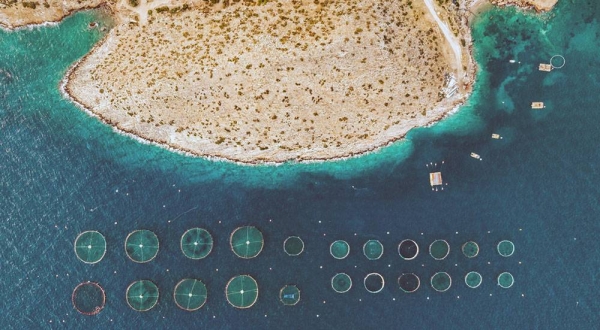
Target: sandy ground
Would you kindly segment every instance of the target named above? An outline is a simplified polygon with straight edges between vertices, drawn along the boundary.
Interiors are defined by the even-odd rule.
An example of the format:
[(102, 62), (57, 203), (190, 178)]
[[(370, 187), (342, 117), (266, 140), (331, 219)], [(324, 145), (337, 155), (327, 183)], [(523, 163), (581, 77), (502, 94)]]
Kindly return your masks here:
[[(351, 156), (372, 150), (401, 138), (413, 127), (426, 125), (440, 119), (468, 97), (476, 69), (469, 52), (471, 42), (467, 22), (468, 9), (482, 5), (486, 0), (464, 0), (457, 6), (448, 1), (442, 6), (431, 0), (331, 0), (294, 0), (208, 4), (201, 0), (139, 0), (135, 7), (127, 0), (112, 0), (107, 3), (116, 17), (117, 25), (101, 43), (70, 70), (62, 85), (66, 96), (107, 123), (122, 131), (162, 145), (199, 155), (217, 157), (248, 163), (318, 160)], [(64, 1), (49, 0), (47, 4), (35, 9), (18, 1), (7, 5), (0, 2), (0, 24), (6, 27), (57, 20), (73, 10), (97, 6), (100, 0)], [(546, 10), (555, 0), (510, 1), (498, 0), (498, 4), (534, 5), (539, 10)], [(446, 94), (449, 75), (455, 76), (457, 84), (449, 98)]]

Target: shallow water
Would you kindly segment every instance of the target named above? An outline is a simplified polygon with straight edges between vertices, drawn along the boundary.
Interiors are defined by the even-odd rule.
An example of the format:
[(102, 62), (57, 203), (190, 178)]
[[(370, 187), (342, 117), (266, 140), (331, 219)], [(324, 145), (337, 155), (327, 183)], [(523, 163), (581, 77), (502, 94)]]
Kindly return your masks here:
[[(563, 1), (549, 14), (535, 16), (511, 9), (494, 9), (481, 15), (474, 25), (476, 57), (482, 68), (473, 97), (458, 113), (431, 127), (412, 130), (406, 140), (361, 157), (336, 162), (271, 166), (244, 166), (183, 156), (122, 136), (62, 98), (57, 87), (66, 70), (102, 37), (98, 30), (87, 30), (87, 23), (98, 18), (94, 12), (79, 13), (54, 26), (0, 33), (0, 68), (11, 75), (0, 76), (0, 238), (5, 244), (0, 251), (2, 328), (120, 328), (135, 324), (140, 327), (289, 328), (424, 328), (594, 328), (600, 320), (597, 294), (600, 263), (596, 237), (600, 231), (597, 182), (600, 164), (598, 94), (600, 75), (596, 53), (600, 46), (600, 4), (590, 1)], [(128, 232), (142, 228), (153, 230), (161, 240), (159, 256), (148, 264), (135, 264), (126, 258), (123, 245)], [(227, 239), (234, 228), (251, 223), (261, 229), (267, 244), (257, 259), (240, 260), (231, 253)], [(229, 278), (239, 274), (250, 274), (259, 282), (259, 300), (250, 310), (235, 310), (225, 301), (224, 288)], [(71, 292), (79, 282), (98, 281), (107, 292), (107, 307), (95, 317), (79, 315), (72, 307)], [(208, 303), (197, 312), (184, 312), (175, 306), (171, 293), (176, 283), (184, 277), (198, 277), (208, 285)], [(108, 250), (100, 264), (86, 265), (76, 259), (72, 244), (79, 231), (98, 230), (107, 238)], [(178, 240), (185, 230), (194, 226), (207, 227), (216, 242), (212, 254), (197, 262), (183, 257)], [(125, 303), (125, 290), (132, 281), (151, 278), (162, 292), (157, 307), (146, 313), (135, 312)], [(443, 161), (444, 192), (432, 192), (428, 184), (428, 163)], [(414, 294), (404, 294), (395, 282), (402, 272), (414, 272), (421, 277), (421, 288)], [(284, 284), (298, 284), (302, 299), (295, 307), (283, 306), (276, 296)], [(422, 250), (414, 261), (403, 261), (397, 254), (397, 245), (403, 238), (414, 238)], [(451, 245), (449, 258), (437, 262), (427, 255), (427, 245), (437, 238), (445, 238)], [(290, 235), (301, 235), (306, 245), (304, 254), (294, 258), (284, 255), (283, 240)], [(355, 284), (347, 294), (335, 294), (329, 281), (336, 272), (347, 272)], [(436, 293), (429, 284), (429, 277), (441, 270), (452, 275), (452, 287), (445, 293)], [(385, 277), (384, 291), (372, 295), (363, 288), (362, 277), (373, 271)], [(369, 262), (362, 254), (362, 244), (372, 238), (383, 242), (383, 258)], [(549, 73), (537, 72), (537, 65), (556, 53), (566, 56), (565, 68)], [(349, 258), (335, 261), (329, 254), (329, 244), (339, 238), (351, 243)], [(502, 238), (514, 241), (517, 249), (513, 257), (501, 258), (494, 247)], [(460, 244), (474, 239), (482, 249), (478, 257), (469, 260), (460, 254)], [(462, 277), (472, 269), (483, 274), (483, 283), (478, 289), (467, 289)], [(494, 278), (504, 270), (513, 273), (516, 282), (511, 289), (499, 289)], [(530, 110), (531, 101), (545, 101), (545, 110)], [(502, 134), (503, 140), (491, 140), (491, 132)], [(481, 154), (483, 162), (469, 157), (470, 152)]]

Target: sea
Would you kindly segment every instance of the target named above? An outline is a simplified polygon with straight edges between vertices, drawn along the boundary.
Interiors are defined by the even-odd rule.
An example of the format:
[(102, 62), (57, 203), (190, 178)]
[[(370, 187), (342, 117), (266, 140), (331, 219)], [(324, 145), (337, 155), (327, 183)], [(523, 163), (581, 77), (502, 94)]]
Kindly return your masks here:
[[(109, 20), (99, 11), (80, 11), (55, 24), (0, 31), (0, 288), (0, 329), (334, 329), (598, 329), (600, 322), (600, 2), (595, 0), (561, 0), (551, 12), (542, 14), (510, 8), (489, 8), (472, 19), (473, 49), (479, 68), (472, 96), (456, 113), (429, 127), (414, 128), (403, 140), (365, 155), (338, 161), (253, 166), (184, 155), (125, 136), (75, 106), (61, 95), (58, 85), (68, 69), (101, 39), (106, 31), (87, 28), (92, 20), (110, 28)], [(157, 234), (161, 248), (156, 258), (147, 264), (133, 263), (125, 254), (124, 241), (129, 232), (145, 228)], [(229, 236), (236, 227), (254, 225), (263, 233), (265, 244), (260, 256), (246, 260), (235, 257), (230, 248)], [(239, 273), (253, 276), (259, 285), (257, 304), (244, 310), (231, 307), (225, 298), (225, 284)], [(70, 298), (75, 287), (86, 280), (99, 283), (106, 292), (106, 306), (97, 316), (78, 314)], [(207, 304), (195, 312), (183, 311), (174, 304), (173, 287), (183, 278), (200, 278), (208, 288)], [(78, 261), (72, 245), (79, 232), (96, 229), (106, 237), (107, 253), (99, 263), (91, 265)], [(212, 253), (203, 260), (186, 259), (180, 249), (180, 237), (188, 228), (205, 227), (215, 239)], [(159, 304), (145, 313), (132, 310), (124, 298), (129, 283), (143, 279), (154, 281), (160, 290)], [(420, 245), (420, 254), (412, 261), (402, 260), (397, 253), (398, 242), (409, 237)], [(279, 300), (279, 289), (293, 283), (301, 290), (301, 300), (296, 306), (284, 306)], [(422, 285), (414, 294), (400, 291), (397, 280), (401, 273), (416, 273)], [(282, 251), (285, 237), (297, 235), (305, 241), (305, 252), (294, 258)], [(364, 257), (361, 246), (369, 239), (379, 239), (385, 250), (380, 260), (371, 261)], [(431, 275), (443, 270), (452, 276), (452, 286), (447, 292), (437, 292), (429, 285)], [(428, 245), (438, 238), (450, 242), (450, 255), (442, 261), (428, 255)], [(330, 278), (341, 271), (350, 275), (354, 284), (348, 293), (334, 293)], [(385, 288), (377, 294), (366, 292), (362, 278), (375, 271), (385, 278)], [(338, 239), (346, 240), (351, 247), (349, 257), (338, 261), (329, 254), (329, 244)], [(548, 63), (555, 54), (564, 57), (564, 66), (551, 72), (539, 72), (538, 63)], [(472, 240), (480, 244), (480, 254), (470, 260), (461, 253), (462, 243)], [(515, 243), (515, 254), (502, 258), (496, 251), (497, 243), (505, 238)], [(473, 270), (484, 277), (481, 286), (473, 290), (464, 284), (464, 275)], [(496, 278), (504, 270), (514, 275), (514, 285), (506, 290), (498, 286)], [(429, 172), (442, 172), (444, 185), (431, 190)], [(545, 109), (531, 110), (533, 101), (545, 102)], [(481, 155), (481, 161), (470, 157), (471, 151)], [(554, 57), (553, 64), (561, 66), (562, 58)], [(491, 139), (494, 132), (503, 139)]]

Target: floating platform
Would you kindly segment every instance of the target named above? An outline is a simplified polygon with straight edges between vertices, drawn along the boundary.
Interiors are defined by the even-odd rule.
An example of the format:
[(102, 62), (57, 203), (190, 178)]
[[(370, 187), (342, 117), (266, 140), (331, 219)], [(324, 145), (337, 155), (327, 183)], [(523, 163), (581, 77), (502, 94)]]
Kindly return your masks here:
[(412, 260), (416, 258), (419, 252), (419, 247), (417, 243), (413, 240), (409, 239), (404, 239), (406, 240), (401, 241), (398, 247), (398, 252), (401, 257), (405, 260)]
[(85, 263), (90, 264), (94, 264), (102, 260), (106, 252), (106, 241), (104, 236), (100, 232), (96, 231), (84, 231), (78, 235), (74, 243), (74, 250), (76, 255), (79, 260)]
[(106, 295), (104, 290), (98, 283), (89, 281), (87, 282), (83, 282), (76, 286), (72, 294), (72, 302), (75, 309), (80, 313), (86, 315), (96, 315), (104, 308), (106, 301)]
[(499, 276), (498, 275), (497, 282), (499, 286), (506, 289), (512, 287), (514, 283), (514, 278), (512, 274), (508, 272), (503, 272)]
[(213, 239), (211, 235), (207, 230), (200, 228), (193, 228), (188, 230), (182, 235), (180, 245), (182, 251), (185, 256), (191, 259), (197, 260), (202, 259), (209, 255), (211, 253), (213, 246)]
[(384, 249), (383, 245), (382, 244), (379, 240), (368, 240), (363, 246), (363, 254), (370, 260), (375, 260), (379, 259), (383, 255)]
[(539, 71), (550, 72), (552, 70), (552, 66), (551, 64), (541, 63), (539, 65)]
[(473, 271), (471, 271), (465, 275), (465, 284), (470, 288), (476, 288), (480, 286), (482, 282), (482, 277), (480, 273)]
[(366, 290), (370, 293), (378, 293), (382, 291), (385, 285), (385, 281), (382, 275), (378, 273), (370, 273), (365, 276), (363, 283)]
[(237, 227), (232, 233), (230, 237), (230, 246), (234, 254), (239, 257), (245, 259), (250, 259), (259, 255), (263, 249), (264, 241), (262, 233), (254, 226)]
[(432, 187), (443, 184), (443, 181), (441, 172), (433, 172), (429, 174), (430, 180), (430, 184)]
[(139, 280), (141, 281), (136, 281), (130, 284), (126, 292), (126, 300), (128, 305), (133, 309), (140, 312), (144, 312), (149, 310), (156, 306), (159, 298), (159, 290), (157, 286), (151, 281), (147, 280)]
[(349, 275), (348, 275), (344, 273), (339, 273), (335, 275), (334, 275), (331, 280), (331, 285), (334, 291), (338, 293), (345, 293), (349, 291), (351, 289), (352, 285), (352, 281)]
[(439, 292), (444, 292), (448, 290), (451, 286), (452, 283), (451, 278), (449, 274), (445, 272), (436, 272), (431, 278), (430, 282), (433, 289)]
[(300, 300), (300, 291), (297, 286), (293, 285), (286, 285), (280, 290), (279, 294), (279, 298), (282, 303), (287, 306), (293, 306), (297, 304)]
[(175, 285), (173, 296), (176, 305), (180, 308), (187, 311), (194, 311), (203, 307), (207, 300), (207, 289), (205, 284), (201, 280), (195, 279), (183, 279)]
[(406, 293), (411, 293), (415, 292), (419, 289), (420, 285), (420, 280), (418, 276), (416, 274), (412, 273), (404, 273), (398, 278), (398, 282), (400, 289)]
[(543, 102), (532, 102), (531, 107), (533, 109), (541, 109), (545, 108), (545, 106)]
[(477, 256), (479, 252), (479, 247), (477, 243), (473, 241), (469, 241), (469, 242), (464, 243), (461, 248), (462, 251), (464, 255), (468, 258), (473, 258)]
[(290, 236), (283, 242), (284, 252), (289, 256), (297, 256), (301, 254), (304, 250), (304, 243), (302, 239), (300, 237), (296, 236)]
[(450, 251), (450, 247), (447, 241), (443, 240), (436, 240), (430, 244), (429, 249), (429, 254), (436, 260), (441, 260), (445, 259), (448, 255)]
[(243, 309), (252, 307), (256, 302), (258, 298), (258, 286), (256, 281), (249, 275), (241, 275), (231, 278), (226, 287), (226, 298), (229, 304), (236, 308)]
[(515, 248), (514, 243), (508, 240), (503, 240), (499, 242), (497, 246), (497, 250), (500, 255), (504, 257), (509, 257), (513, 255), (515, 250)]
[(125, 247), (126, 253), (129, 259), (137, 263), (145, 263), (154, 259), (158, 253), (159, 249), (159, 241), (157, 236), (152, 231), (146, 230), (136, 230), (128, 235), (125, 241)]
[(340, 260), (346, 258), (349, 254), (350, 250), (350, 246), (349, 245), (346, 241), (342, 240), (338, 240), (331, 243), (330, 248), (330, 253), (335, 259), (339, 259)]

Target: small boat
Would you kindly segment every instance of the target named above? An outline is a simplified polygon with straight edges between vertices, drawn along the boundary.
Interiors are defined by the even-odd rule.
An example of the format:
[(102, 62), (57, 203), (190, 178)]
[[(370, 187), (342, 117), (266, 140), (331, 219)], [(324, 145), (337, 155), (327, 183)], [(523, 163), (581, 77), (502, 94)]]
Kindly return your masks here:
[(508, 61), (511, 63), (515, 63), (517, 61), (513, 59), (512, 59)]
[(471, 152), (470, 156), (475, 159), (482, 160), (481, 156), (473, 152)]
[(499, 134), (493, 133), (492, 136), (493, 139), (502, 139), (502, 138)]

